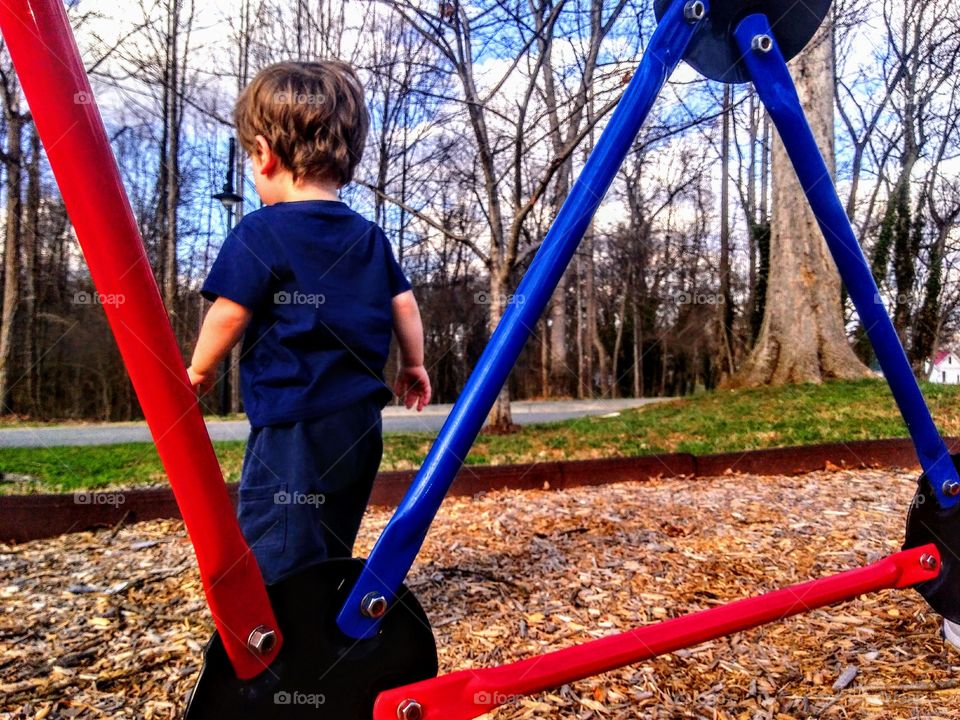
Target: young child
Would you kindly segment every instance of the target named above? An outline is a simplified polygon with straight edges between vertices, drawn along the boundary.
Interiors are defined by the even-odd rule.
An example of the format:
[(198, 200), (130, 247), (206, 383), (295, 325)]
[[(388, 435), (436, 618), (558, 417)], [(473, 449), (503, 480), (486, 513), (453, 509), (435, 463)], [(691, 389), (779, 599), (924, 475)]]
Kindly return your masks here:
[(382, 455), (381, 408), (394, 396), (383, 378), (392, 332), (397, 336), (402, 366), (395, 387), (406, 406), (421, 410), (430, 400), (430, 382), (424, 366), (422, 325), (417, 303), (382, 230), (338, 200), (338, 190), (350, 181), (363, 152), (369, 121), (359, 80), (351, 67), (339, 62), (284, 62), (263, 69), (239, 96), (234, 116), (240, 143), (250, 156), (256, 189), (265, 206), (245, 216), (227, 238), (201, 291), (213, 304), (204, 321), (187, 374), (202, 395), (212, 387), (218, 365), (242, 337), (240, 369), (244, 404), (252, 428), (243, 463), (238, 510), (240, 525), (268, 583), (326, 558), (349, 557)]

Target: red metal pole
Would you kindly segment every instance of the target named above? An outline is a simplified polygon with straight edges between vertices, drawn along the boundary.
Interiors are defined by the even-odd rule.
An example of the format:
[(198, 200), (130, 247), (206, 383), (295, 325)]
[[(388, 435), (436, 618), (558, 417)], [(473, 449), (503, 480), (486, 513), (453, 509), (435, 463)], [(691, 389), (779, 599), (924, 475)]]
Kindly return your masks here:
[(377, 698), (374, 709), (374, 720), (396, 720), (401, 705), (415, 703), (421, 707), (421, 720), (471, 720), (521, 695), (533, 694), (574, 681), (815, 609), (883, 589), (908, 587), (937, 577), (940, 570), (940, 556), (934, 544), (895, 554), (871, 565), (692, 614), (499, 667), (461, 671), (383, 692)]
[(278, 653), (280, 642), (266, 655), (257, 655), (246, 647), (251, 632), (260, 625), (279, 631), (257, 564), (241, 533), (180, 352), (154, 278), (61, 0), (3, 0), (0, 4), (0, 26), (95, 285), (173, 489), (196, 553), (208, 603), (236, 674), (245, 680), (260, 674)]

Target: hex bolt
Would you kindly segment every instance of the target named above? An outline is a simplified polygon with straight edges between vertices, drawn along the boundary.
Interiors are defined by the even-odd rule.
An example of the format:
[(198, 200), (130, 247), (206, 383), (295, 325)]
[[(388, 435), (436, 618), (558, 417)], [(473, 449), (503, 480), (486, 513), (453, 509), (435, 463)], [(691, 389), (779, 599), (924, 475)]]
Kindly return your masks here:
[(919, 562), (922, 568), (929, 571), (933, 571), (937, 569), (939, 564), (937, 559), (934, 555), (927, 553), (921, 555)]
[(410, 699), (405, 699), (398, 705), (397, 712), (398, 720), (420, 720), (423, 716), (423, 708), (416, 700)]
[(768, 53), (773, 49), (773, 40), (770, 35), (764, 34), (760, 34), (753, 37), (751, 44), (751, 47), (755, 52)]
[(684, 7), (684, 17), (689, 22), (696, 22), (702, 19), (706, 13), (706, 8), (702, 0), (689, 0)]
[(386, 598), (379, 592), (374, 591), (367, 594), (361, 601), (361, 613), (365, 616), (372, 619), (379, 619), (385, 614), (388, 608), (388, 603)]
[(955, 481), (949, 480), (943, 483), (942, 489), (944, 494), (948, 496), (954, 497), (960, 494), (960, 483)]
[(277, 636), (275, 631), (264, 625), (260, 625), (253, 629), (248, 637), (247, 646), (250, 651), (261, 656), (267, 655), (275, 648), (277, 640)]

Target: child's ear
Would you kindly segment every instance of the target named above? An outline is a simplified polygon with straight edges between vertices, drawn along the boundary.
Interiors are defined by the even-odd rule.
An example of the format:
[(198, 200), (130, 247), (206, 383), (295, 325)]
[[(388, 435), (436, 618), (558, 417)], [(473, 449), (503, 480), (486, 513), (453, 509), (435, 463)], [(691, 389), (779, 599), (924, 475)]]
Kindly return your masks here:
[(256, 144), (254, 154), (257, 164), (256, 170), (262, 174), (269, 177), (276, 169), (278, 164), (277, 158), (270, 147), (263, 135), (255, 135), (255, 142)]

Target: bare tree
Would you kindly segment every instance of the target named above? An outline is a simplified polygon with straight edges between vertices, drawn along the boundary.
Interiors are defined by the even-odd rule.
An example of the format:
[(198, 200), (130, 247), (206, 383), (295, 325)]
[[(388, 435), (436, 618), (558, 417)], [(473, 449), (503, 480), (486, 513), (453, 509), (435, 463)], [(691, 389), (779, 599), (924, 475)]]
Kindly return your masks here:
[[(579, 76), (568, 99), (560, 98), (562, 86), (558, 79), (553, 56), (553, 42), (547, 27), (554, 14), (554, 2), (531, 4), (538, 38), (537, 46), (542, 56), (543, 68), (543, 93), (552, 151), (555, 156), (562, 156), (565, 150), (577, 137), (589, 108), (601, 47), (626, 5), (626, 0), (617, 0), (608, 11), (604, 0), (590, 0), (584, 3), (586, 9), (574, 8), (577, 15), (586, 15), (589, 29), (581, 62)], [(568, 352), (567, 293), (568, 273), (565, 273), (557, 287), (550, 310), (549, 337), (549, 381), (546, 385), (548, 393), (564, 396), (571, 395), (576, 376), (571, 370)], [(569, 157), (557, 173), (551, 197), (551, 206), (557, 211), (568, 194), (572, 181), (573, 163)], [(587, 292), (589, 345), (596, 347), (594, 309), (590, 307), (591, 293)], [(588, 282), (592, 282), (592, 258), (588, 263)], [(561, 111), (565, 107), (567, 116), (561, 119)], [(593, 248), (588, 238), (587, 249)]]
[(6, 186), (4, 234), (4, 266), (2, 304), (0, 311), (0, 413), (10, 413), (11, 360), (13, 355), (15, 322), (20, 301), (20, 271), (23, 159), (22, 145), (24, 129), (29, 121), (29, 116), (21, 111), (20, 89), (15, 74), (8, 68), (4, 68), (0, 74), (0, 85), (6, 134), (6, 144), (1, 158), (5, 171)]
[(730, 186), (732, 103), (732, 93), (730, 85), (725, 85), (722, 104), (723, 109), (721, 151), (721, 191), (719, 278), (718, 331), (723, 359), (722, 372), (729, 377), (734, 371), (734, 304), (731, 286), (731, 238), (730, 215)]
[[(489, 330), (494, 331), (510, 300), (510, 288), (518, 269), (537, 247), (528, 223), (530, 215), (592, 125), (587, 124), (545, 163), (538, 161), (532, 174), (529, 166), (535, 146), (545, 152), (543, 137), (537, 137), (542, 111), (535, 102), (545, 61), (543, 48), (553, 41), (558, 19), (566, 3), (547, 0), (531, 4), (539, 19), (534, 23), (520, 13), (520, 8), (493, 1), (468, 9), (454, 2), (454, 12), (436, 15), (407, 0), (393, 0), (388, 4), (412, 27), (434, 46), (453, 77), (457, 80), (466, 118), (466, 130), (461, 140), (471, 143), (479, 181), (477, 195), (483, 210), (489, 240), (482, 243), (470, 238), (462, 239), (489, 271)], [(488, 53), (493, 44), (507, 60), (498, 78), (478, 80), (478, 42)], [(502, 430), (512, 427), (509, 400), (509, 384), (505, 384), (488, 419), (489, 425)], [(509, 111), (499, 97), (506, 83), (513, 83)], [(609, 104), (595, 115), (594, 122), (609, 110)], [(542, 52), (533, 57), (531, 48), (539, 46)], [(575, 111), (581, 113), (584, 106), (580, 102)]]
[(42, 199), (41, 161), (42, 155), (41, 142), (35, 126), (31, 125), (29, 144), (30, 154), (26, 170), (27, 179), (26, 200), (24, 211), (22, 266), (23, 277), (21, 298), (23, 319), (23, 334), (21, 348), (21, 358), (23, 385), (23, 399), (22, 408), (28, 415), (35, 415), (39, 407), (37, 375), (37, 363), (38, 359), (36, 334), (37, 312), (37, 258), (41, 239), (40, 214)]
[[(773, 149), (773, 207), (770, 276), (763, 323), (755, 347), (732, 382), (736, 385), (753, 385), (816, 382), (829, 378), (863, 378), (868, 372), (853, 352), (847, 339), (840, 302), (840, 281), (835, 267), (782, 143), (777, 139)], [(795, 61), (793, 72), (798, 90), (816, 139), (830, 167), (834, 171), (834, 102), (833, 21), (829, 17), (810, 45)]]

